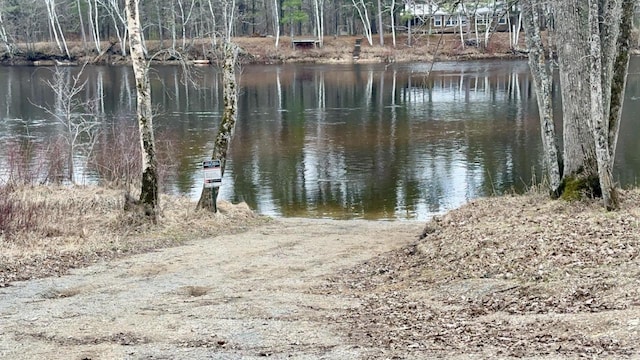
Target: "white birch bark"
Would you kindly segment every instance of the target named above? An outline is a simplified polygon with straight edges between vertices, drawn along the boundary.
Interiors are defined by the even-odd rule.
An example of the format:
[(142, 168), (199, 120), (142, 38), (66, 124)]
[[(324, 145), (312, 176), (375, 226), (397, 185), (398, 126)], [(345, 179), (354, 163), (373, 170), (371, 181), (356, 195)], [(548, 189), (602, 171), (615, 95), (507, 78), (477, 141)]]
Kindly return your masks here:
[(383, 21), (382, 12), (383, 12), (381, 0), (377, 0), (378, 16), (378, 24), (379, 44), (380, 46), (384, 46), (384, 38)]
[(324, 25), (324, 0), (314, 0), (315, 19), (316, 25), (316, 32), (320, 47), (324, 46), (323, 45)]
[(140, 201), (145, 206), (145, 214), (156, 221), (159, 206), (157, 165), (153, 124), (150, 82), (148, 76), (148, 64), (145, 58), (142, 42), (140, 17), (139, 12), (139, 0), (127, 0), (126, 4), (127, 20), (129, 35), (129, 43), (137, 90), (137, 117), (140, 134), (140, 140), (142, 151), (142, 179)]
[(181, 20), (182, 43), (182, 49), (184, 50), (186, 47), (187, 34), (186, 33), (187, 25), (192, 17), (193, 11), (196, 1), (192, 0), (187, 13), (185, 14), (184, 4), (182, 0), (178, 0), (179, 10), (180, 8)]
[(224, 28), (225, 26), (225, 41), (230, 44), (233, 33), (235, 22), (235, 16), (236, 0), (223, 0)]
[(89, 7), (89, 12), (88, 10), (89, 17), (90, 27), (92, 39), (94, 43), (96, 49), (99, 54), (101, 51), (101, 44), (99, 32), (99, 24), (98, 7), (97, 0), (86, 0)]
[(601, 7), (599, 11), (601, 18), (598, 18), (600, 33), (601, 59), (601, 69), (602, 77), (601, 81), (603, 90), (603, 107), (605, 124), (608, 129), (609, 113), (611, 97), (611, 92), (605, 90), (610, 87), (613, 76), (613, 68), (616, 58), (616, 54), (618, 50), (617, 42), (620, 31), (620, 21), (622, 14), (622, 0), (600, 0)]
[(108, 0), (106, 3), (105, 0), (98, 0), (108, 12), (112, 20), (120, 46), (122, 56), (126, 56), (126, 44), (128, 35), (127, 34), (128, 29), (126, 16), (124, 13), (124, 9), (120, 9), (120, 5), (118, 0)]
[(78, 12), (79, 24), (80, 28), (83, 47), (86, 51), (87, 45), (87, 39), (84, 22), (84, 17), (82, 13), (80, 0), (76, 0), (76, 5)]
[(2, 11), (0, 9), (0, 40), (4, 45), (6, 49), (9, 56), (13, 56), (14, 52), (14, 47), (7, 34), (2, 15)]
[(609, 151), (608, 137), (607, 112), (604, 107), (605, 97), (603, 93), (603, 84), (602, 45), (600, 36), (599, 11), (598, 0), (589, 0), (589, 14), (588, 18), (591, 35), (589, 43), (589, 78), (591, 93), (590, 97), (591, 125), (595, 142), (598, 174), (604, 205), (609, 211), (618, 208), (618, 201), (613, 179), (611, 164), (611, 157)]
[[(236, 76), (236, 63), (239, 49), (236, 45), (230, 42), (226, 41), (223, 49), (224, 53), (223, 72), (223, 113), (218, 133), (216, 138), (212, 155), (212, 159), (220, 160), (222, 173), (223, 175), (226, 167), (227, 154), (235, 128), (237, 117), (237, 100), (238, 94)], [(216, 200), (217, 202), (218, 189), (214, 187), (210, 189), (203, 187), (197, 207), (202, 209), (206, 209), (212, 211), (217, 211)]]
[(396, 35), (395, 14), (395, 0), (391, 0), (390, 9), (390, 19), (392, 35), (392, 44), (395, 49), (396, 46)]
[(522, 12), (526, 34), (526, 41), (529, 52), (529, 64), (534, 82), (539, 110), (540, 125), (543, 149), (543, 159), (546, 171), (549, 181), (549, 187), (552, 192), (557, 193), (561, 181), (560, 176), (559, 162), (554, 123), (552, 97), (551, 91), (552, 83), (552, 75), (545, 59), (545, 52), (540, 31), (540, 20), (538, 14), (538, 0), (532, 0), (523, 5)]
[(56, 10), (56, 5), (54, 0), (45, 0), (45, 3), (49, 20), (51, 30), (54, 36), (57, 45), (60, 51), (65, 54), (67, 58), (70, 58), (70, 55), (66, 40), (58, 19), (58, 16)]
[(352, 0), (352, 2), (357, 11), (363, 26), (363, 31), (369, 45), (372, 46), (373, 44), (372, 35), (371, 24), (367, 8), (364, 0)]
[(275, 48), (277, 49), (279, 48), (280, 32), (280, 21), (279, 17), (278, 0), (274, 0), (273, 15), (274, 22), (275, 42)]

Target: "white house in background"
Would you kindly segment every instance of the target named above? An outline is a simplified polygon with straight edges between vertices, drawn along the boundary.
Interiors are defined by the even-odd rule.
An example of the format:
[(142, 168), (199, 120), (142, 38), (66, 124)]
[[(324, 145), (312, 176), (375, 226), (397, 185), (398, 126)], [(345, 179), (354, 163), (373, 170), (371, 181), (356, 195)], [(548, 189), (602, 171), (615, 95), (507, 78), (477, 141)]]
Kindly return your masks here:
[(473, 31), (477, 30), (484, 31), (487, 25), (496, 26), (496, 31), (509, 31), (509, 24), (517, 24), (517, 18), (519, 11), (515, 6), (511, 8), (507, 8), (505, 1), (484, 1), (482, 5), (478, 2), (459, 4), (454, 7), (450, 5), (428, 0), (420, 2), (411, 0), (405, 3), (404, 16), (408, 18), (409, 28), (420, 28), (420, 31), (434, 33), (449, 32), (465, 32), (469, 30)]

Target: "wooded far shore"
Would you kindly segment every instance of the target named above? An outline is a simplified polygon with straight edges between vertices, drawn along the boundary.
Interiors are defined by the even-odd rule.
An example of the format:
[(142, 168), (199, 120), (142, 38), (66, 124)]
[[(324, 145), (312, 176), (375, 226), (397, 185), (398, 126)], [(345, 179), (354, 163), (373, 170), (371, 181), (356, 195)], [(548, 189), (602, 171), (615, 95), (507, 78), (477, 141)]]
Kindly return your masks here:
[[(382, 63), (459, 60), (519, 58), (526, 58), (526, 53), (509, 48), (509, 33), (495, 33), (485, 50), (462, 42), (458, 34), (413, 35), (410, 42), (406, 34), (397, 35), (395, 48), (390, 34), (386, 36), (384, 46), (370, 45), (359, 36), (345, 36), (325, 37), (323, 47), (307, 46), (293, 47), (291, 37), (281, 37), (277, 49), (274, 37), (236, 37), (233, 41), (241, 47), (241, 62), (245, 64), (314, 63)], [(95, 49), (83, 47), (82, 42), (71, 42), (69, 47), (71, 59), (61, 54), (54, 43), (43, 42), (22, 46), (18, 43), (16, 53), (11, 56), (5, 52), (0, 52), (0, 63), (4, 65), (29, 65), (42, 66), (87, 64), (112, 65), (130, 64), (130, 58), (123, 56), (118, 41), (104, 42), (102, 53), (97, 53)], [(179, 63), (184, 60), (188, 64), (196, 64), (209, 63), (215, 65), (220, 56), (208, 39), (192, 39), (184, 49), (172, 49), (169, 42), (147, 41), (148, 58), (153, 62), (163, 64)], [(357, 41), (361, 44), (358, 56), (353, 56)], [(296, 37), (292, 39), (301, 41), (302, 37)], [(523, 39), (520, 44), (524, 45)]]

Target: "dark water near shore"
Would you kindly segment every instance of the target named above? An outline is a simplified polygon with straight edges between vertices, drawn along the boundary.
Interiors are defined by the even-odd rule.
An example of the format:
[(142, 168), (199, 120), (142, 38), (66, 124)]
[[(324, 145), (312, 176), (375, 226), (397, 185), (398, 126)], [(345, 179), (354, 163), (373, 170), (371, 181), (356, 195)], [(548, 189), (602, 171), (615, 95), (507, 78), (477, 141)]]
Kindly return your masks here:
[[(220, 197), (235, 202), (244, 201), (262, 213), (280, 216), (385, 219), (422, 219), (458, 206), (476, 197), (525, 189), (531, 182), (540, 180), (540, 140), (536, 101), (526, 61), (493, 61), (489, 62), (437, 63), (428, 78), (429, 64), (243, 66), (242, 71), (238, 122)], [(171, 158), (178, 171), (176, 176), (169, 177), (165, 186), (170, 192), (198, 197), (202, 179), (198, 164), (210, 154), (221, 114), (219, 75), (214, 68), (198, 68), (191, 82), (185, 82), (179, 67), (157, 67), (152, 74), (153, 100), (157, 113), (155, 120), (159, 140), (173, 139)], [(3, 142), (28, 137), (42, 142), (60, 132), (60, 128), (45, 111), (34, 104), (56, 109), (57, 99), (44, 81), (51, 78), (51, 69), (28, 67), (0, 67), (0, 136)], [(135, 125), (133, 113), (135, 102), (132, 72), (128, 67), (94, 67), (85, 68), (86, 90), (80, 95), (85, 99), (99, 98), (92, 109), (107, 128), (116, 124)], [(634, 185), (640, 172), (640, 147), (636, 139), (640, 126), (636, 115), (640, 110), (640, 60), (632, 59), (616, 165), (616, 178), (623, 186)], [(0, 150), (0, 168), (6, 168), (10, 155), (7, 146)], [(80, 182), (93, 182), (95, 175), (80, 170)], [(556, 90), (556, 107), (561, 102)]]

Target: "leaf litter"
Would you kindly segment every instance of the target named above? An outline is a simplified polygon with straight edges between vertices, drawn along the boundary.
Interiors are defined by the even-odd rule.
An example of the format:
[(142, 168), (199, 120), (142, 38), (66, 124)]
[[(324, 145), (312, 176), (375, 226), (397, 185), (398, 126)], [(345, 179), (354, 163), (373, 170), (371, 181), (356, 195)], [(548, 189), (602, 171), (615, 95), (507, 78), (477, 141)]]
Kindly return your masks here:
[(606, 212), (598, 201), (567, 202), (536, 194), (479, 199), (429, 222), (418, 240), (406, 247), (381, 255), (328, 279), (328, 285), (317, 287), (314, 291), (352, 297), (359, 303), (331, 319), (348, 334), (352, 343), (379, 349), (369, 354), (369, 358), (414, 358), (418, 357), (467, 358), (489, 357), (512, 358), (530, 357), (539, 358), (630, 358), (640, 352), (640, 190), (622, 191), (622, 208), (615, 212)]

